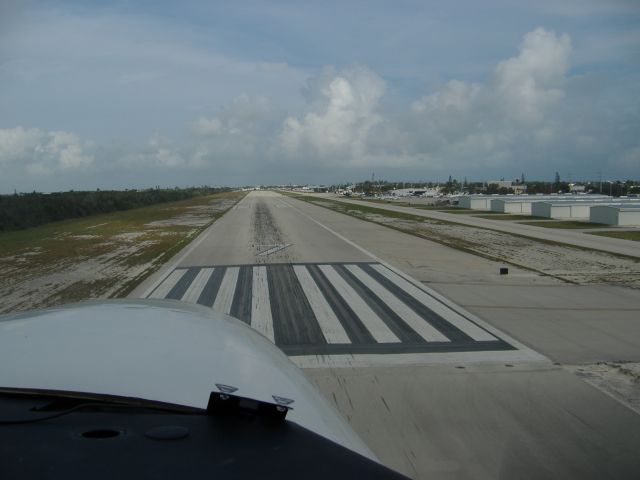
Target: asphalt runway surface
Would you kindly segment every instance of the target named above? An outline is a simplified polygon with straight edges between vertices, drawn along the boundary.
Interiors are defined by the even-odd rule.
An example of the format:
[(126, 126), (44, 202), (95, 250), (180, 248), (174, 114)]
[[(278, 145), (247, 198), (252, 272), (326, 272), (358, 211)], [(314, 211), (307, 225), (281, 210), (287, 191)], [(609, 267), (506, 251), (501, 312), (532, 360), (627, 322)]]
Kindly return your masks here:
[[(524, 328), (516, 310), (500, 309), (499, 330), (492, 320), (492, 299), (481, 305), (473, 285), (463, 286), (457, 279), (481, 280), (493, 287), (492, 298), (500, 288), (517, 289), (525, 298), (530, 286), (559, 292), (562, 286), (527, 272), (513, 271), (509, 278), (498, 278), (495, 263), (270, 192), (252, 192), (132, 294), (140, 297), (165, 298), (207, 305), (245, 321), (279, 346), (336, 407), (385, 464), (413, 478), (637, 478), (640, 468), (640, 415), (540, 355), (546, 340), (537, 330)], [(579, 334), (592, 339), (602, 335), (601, 349), (613, 355), (620, 339), (592, 326)], [(625, 330), (628, 351), (640, 351), (637, 325), (618, 323)], [(564, 349), (563, 336), (580, 327), (573, 321), (566, 331), (555, 325), (553, 354)], [(637, 296), (631, 296), (625, 311), (634, 310)], [(462, 306), (472, 296), (475, 314)], [(432, 288), (425, 281), (447, 280)], [(447, 284), (459, 287), (449, 296)], [(563, 304), (557, 299), (553, 306), (561, 310)], [(525, 319), (528, 326), (536, 319)]]

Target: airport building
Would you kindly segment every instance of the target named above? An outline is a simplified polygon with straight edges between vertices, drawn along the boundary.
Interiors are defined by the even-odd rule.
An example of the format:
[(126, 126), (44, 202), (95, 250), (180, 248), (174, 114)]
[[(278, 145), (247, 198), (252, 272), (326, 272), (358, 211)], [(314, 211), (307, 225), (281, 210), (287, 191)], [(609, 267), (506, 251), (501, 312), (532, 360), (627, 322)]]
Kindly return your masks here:
[(459, 197), (459, 207), (476, 210), (491, 210), (503, 213), (512, 213), (531, 214), (531, 203), (548, 200), (565, 200), (588, 199), (608, 199), (612, 198), (605, 195), (562, 195), (552, 194), (550, 195), (464, 195)]
[(605, 199), (557, 200), (552, 200), (536, 202), (532, 204), (531, 214), (534, 216), (556, 219), (567, 219), (586, 220), (590, 219), (590, 211), (592, 207), (597, 206), (617, 205), (621, 206), (627, 204), (631, 206), (640, 204), (637, 199)]
[(517, 214), (528, 215), (532, 215), (532, 206), (534, 202), (549, 201), (568, 201), (572, 202), (593, 201), (599, 201), (601, 200), (610, 201), (611, 197), (603, 195), (575, 196), (577, 195), (560, 195), (530, 196), (527, 195), (514, 197), (515, 196), (495, 198), (491, 200), (491, 210), (495, 212)]
[(640, 226), (640, 202), (634, 203), (630, 203), (606, 205), (596, 205), (591, 207), (590, 211), (589, 222), (618, 226)]
[(458, 205), (461, 208), (477, 210), (491, 210), (491, 200), (495, 198), (499, 198), (499, 196), (475, 195), (463, 195), (458, 197), (459, 202)]

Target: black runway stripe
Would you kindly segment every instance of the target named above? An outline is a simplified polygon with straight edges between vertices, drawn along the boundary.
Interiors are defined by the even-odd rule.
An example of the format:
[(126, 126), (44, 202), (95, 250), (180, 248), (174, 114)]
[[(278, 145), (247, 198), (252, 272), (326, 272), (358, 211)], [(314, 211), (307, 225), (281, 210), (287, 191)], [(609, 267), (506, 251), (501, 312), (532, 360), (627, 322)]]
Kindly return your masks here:
[(165, 297), (165, 298), (170, 299), (180, 300), (184, 294), (187, 290), (189, 286), (195, 278), (200, 270), (199, 266), (192, 268), (188, 268), (181, 278)]
[(353, 344), (368, 343), (377, 343), (372, 335), (342, 297), (319, 269), (318, 265), (307, 265), (307, 269), (343, 327), (349, 338)]
[(415, 343), (425, 343), (425, 340), (416, 332), (412, 329), (387, 305), (381, 300), (366, 286), (342, 265), (333, 267), (342, 277), (348, 283), (387, 326), (402, 342)]
[(239, 268), (238, 278), (230, 312), (230, 315), (240, 319), (251, 326), (252, 296), (253, 270), (252, 266), (243, 266)]
[(203, 305), (211, 307), (214, 303), (216, 297), (218, 293), (222, 280), (227, 269), (224, 267), (215, 267), (211, 275), (203, 289), (196, 303)]
[(306, 296), (291, 265), (276, 265), (267, 269), (271, 310), (274, 321), (274, 336), (276, 345), (324, 345), (326, 341)]
[(424, 319), (453, 342), (475, 342), (472, 338), (447, 321), (439, 315), (428, 308), (415, 298), (388, 279), (382, 275), (369, 265), (364, 265), (360, 267), (372, 277)]

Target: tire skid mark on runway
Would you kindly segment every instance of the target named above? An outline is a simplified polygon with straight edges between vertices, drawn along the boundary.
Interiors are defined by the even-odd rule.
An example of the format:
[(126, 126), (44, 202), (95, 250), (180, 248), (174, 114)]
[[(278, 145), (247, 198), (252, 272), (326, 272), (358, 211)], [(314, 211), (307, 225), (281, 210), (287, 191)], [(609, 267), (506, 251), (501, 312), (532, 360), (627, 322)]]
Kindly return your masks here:
[(511, 350), (515, 348), (461, 316), (458, 312), (430, 297), (428, 293), (410, 284), (383, 265), (375, 262), (358, 262), (341, 264), (285, 264), (185, 267), (176, 268), (150, 296), (154, 298), (165, 298), (200, 303), (238, 318), (263, 334), (289, 355), (369, 354)]

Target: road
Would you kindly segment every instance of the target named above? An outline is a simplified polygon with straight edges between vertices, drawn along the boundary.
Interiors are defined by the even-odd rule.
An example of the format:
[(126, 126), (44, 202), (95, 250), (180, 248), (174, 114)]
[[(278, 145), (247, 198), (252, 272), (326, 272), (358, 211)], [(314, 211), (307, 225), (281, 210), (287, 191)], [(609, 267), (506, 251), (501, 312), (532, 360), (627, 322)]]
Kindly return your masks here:
[[(564, 243), (584, 248), (599, 250), (612, 253), (640, 258), (640, 244), (636, 241), (591, 235), (585, 232), (566, 229), (550, 229), (501, 220), (494, 220), (459, 214), (451, 214), (444, 212), (396, 205), (355, 200), (336, 196), (332, 194), (328, 194), (321, 197), (338, 201), (368, 206), (382, 209), (453, 222), (475, 227), (486, 228), (508, 233), (527, 236), (533, 238), (550, 241)], [(483, 214), (479, 210), (477, 214)]]
[[(385, 464), (413, 478), (635, 478), (640, 470), (640, 415), (553, 363), (604, 355), (633, 360), (640, 355), (640, 328), (637, 321), (640, 303), (638, 295), (625, 289), (572, 288), (569, 303), (585, 295), (602, 308), (612, 307), (607, 316), (617, 330), (573, 316), (569, 322), (553, 322), (551, 317), (565, 307), (562, 283), (518, 269), (501, 279), (493, 262), (270, 192), (252, 192), (154, 276), (134, 291), (133, 295), (196, 302), (236, 316), (268, 337), (295, 361), (318, 388), (339, 410)], [(536, 311), (545, 312), (547, 329), (537, 323)], [(555, 298), (548, 306), (537, 294)]]

